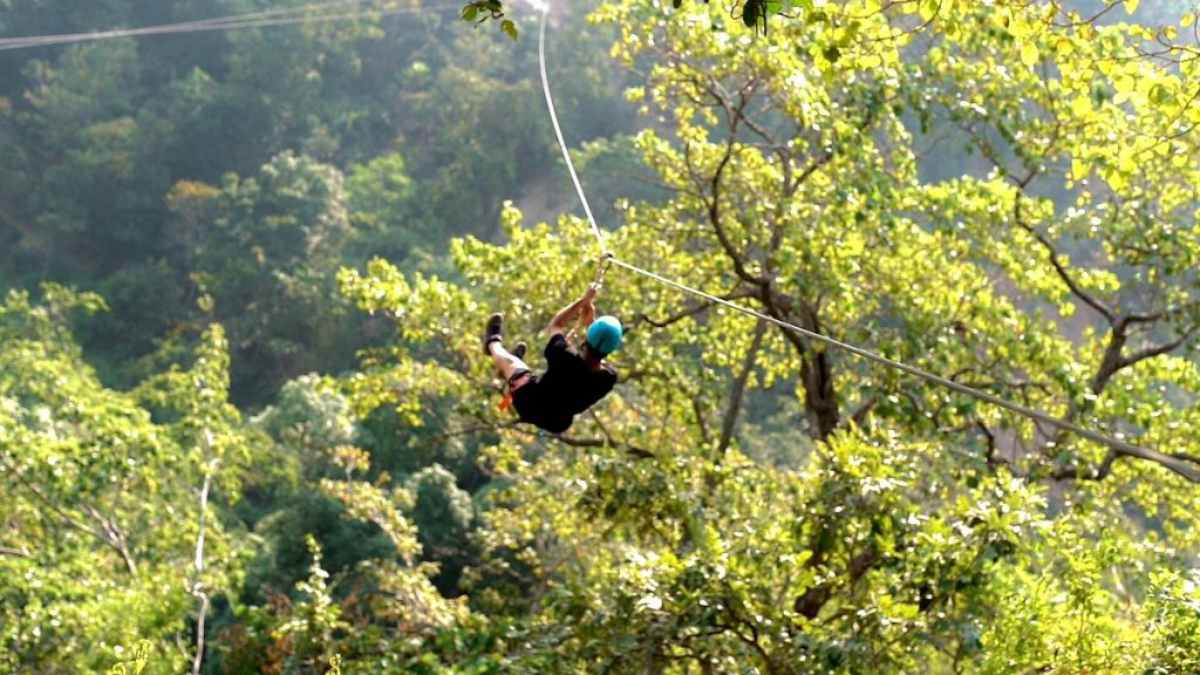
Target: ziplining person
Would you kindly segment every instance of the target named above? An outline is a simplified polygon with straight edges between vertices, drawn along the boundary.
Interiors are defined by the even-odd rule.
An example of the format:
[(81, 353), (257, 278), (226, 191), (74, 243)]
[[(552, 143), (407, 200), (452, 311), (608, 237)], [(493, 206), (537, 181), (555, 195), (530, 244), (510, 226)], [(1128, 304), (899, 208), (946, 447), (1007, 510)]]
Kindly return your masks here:
[[(621, 346), (623, 330), (619, 320), (611, 316), (595, 317), (594, 299), (598, 291), (599, 283), (592, 283), (580, 298), (557, 312), (545, 329), (550, 338), (543, 352), (547, 362), (546, 372), (536, 375), (523, 360), (526, 349), (525, 343), (519, 343), (511, 353), (503, 345), (503, 314), (490, 315), (486, 325), (483, 343), (485, 353), (491, 356), (506, 385), (506, 396), (500, 407), (506, 408), (510, 403), (521, 419), (553, 434), (561, 434), (571, 426), (575, 416), (585, 411), (609, 393), (617, 382), (617, 371), (603, 359)], [(567, 328), (575, 318), (588, 327), (585, 338), (577, 350), (567, 340)]]

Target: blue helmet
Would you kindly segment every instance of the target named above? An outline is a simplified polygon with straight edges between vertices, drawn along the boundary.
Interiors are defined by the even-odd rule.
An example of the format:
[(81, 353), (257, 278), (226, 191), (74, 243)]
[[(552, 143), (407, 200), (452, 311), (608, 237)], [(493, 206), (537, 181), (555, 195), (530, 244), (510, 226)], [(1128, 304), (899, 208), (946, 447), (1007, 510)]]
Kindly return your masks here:
[(596, 319), (588, 328), (586, 341), (591, 348), (602, 355), (607, 355), (615, 351), (621, 346), (623, 334), (622, 324), (614, 316), (603, 316)]

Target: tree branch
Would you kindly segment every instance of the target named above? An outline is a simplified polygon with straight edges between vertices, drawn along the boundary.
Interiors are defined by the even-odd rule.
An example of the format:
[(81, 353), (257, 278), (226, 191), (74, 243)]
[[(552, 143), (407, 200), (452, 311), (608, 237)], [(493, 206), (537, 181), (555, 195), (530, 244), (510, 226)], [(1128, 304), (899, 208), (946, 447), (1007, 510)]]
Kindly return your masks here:
[(856, 410), (852, 412), (850, 418), (856, 425), (861, 426), (867, 417), (877, 404), (879, 399), (875, 396), (872, 396), (862, 403)]
[(0, 546), (0, 556), (18, 557), (25, 559), (33, 559), (32, 555), (28, 550), (23, 548), (19, 549)]
[(988, 467), (994, 469), (997, 464), (1008, 464), (1007, 460), (996, 457), (996, 453), (997, 447), (995, 435), (985, 423), (977, 419), (975, 425), (984, 435), (986, 442), (985, 460)]
[(1096, 470), (1085, 470), (1077, 466), (1066, 467), (1055, 472), (1050, 477), (1056, 481), (1075, 480), (1090, 480), (1099, 481), (1105, 479), (1111, 472), (1112, 467), (1119, 455), (1118, 451), (1110, 449)]
[(98, 522), (103, 529), (105, 541), (115, 550), (119, 553), (132, 576), (137, 574), (136, 564), (128, 548), (127, 538), (114, 521), (106, 517), (95, 508), (86, 504), (80, 507), (92, 518)]
[(1082, 288), (1059, 262), (1057, 250), (1051, 242), (1031, 225), (1024, 222), (1021, 216), (1021, 199), (1024, 193), (1018, 189), (1014, 204), (1014, 222), (1033, 236), (1046, 250), (1052, 265), (1060, 279), (1064, 282), (1072, 293), (1086, 304), (1102, 315), (1111, 324), (1116, 323), (1117, 319), (1114, 311), (1105, 304)]
[(86, 505), (82, 507), (104, 527), (104, 532), (97, 531), (78, 520), (55, 503), (44, 494), (20, 472), (15, 470), (9, 462), (5, 461), (8, 475), (17, 477), (18, 481), (42, 503), (58, 516), (66, 524), (72, 528), (90, 535), (102, 543), (106, 544), (121, 556), (127, 568), (131, 575), (137, 575), (136, 565), (125, 544), (123, 536), (114, 524), (104, 518), (94, 509)]
[[(716, 303), (711, 301), (707, 301), (685, 309), (662, 320), (656, 320), (643, 313), (638, 313), (637, 320), (658, 328), (665, 328), (684, 319), (701, 313), (713, 307)], [(753, 293), (747, 290), (740, 290), (731, 292), (720, 297), (724, 300), (733, 300), (753, 297)]]
[(1127, 449), (1111, 448), (1097, 469), (1089, 471), (1077, 466), (1066, 467), (1050, 475), (1054, 480), (1102, 480), (1110, 474), (1113, 464), (1121, 457), (1132, 457), (1154, 462), (1194, 483), (1200, 483), (1200, 464), (1194, 456), (1183, 454), (1166, 454), (1153, 450), (1142, 448)]
[(731, 261), (738, 277), (749, 283), (760, 286), (766, 283), (765, 279), (753, 275), (745, 268), (743, 256), (737, 250), (728, 236), (723, 225), (720, 203), (723, 174), (731, 159), (737, 142), (737, 133), (746, 101), (744, 96), (738, 108), (731, 107), (723, 95), (710, 87), (708, 91), (718, 102), (725, 111), (729, 122), (730, 132), (722, 158), (708, 183), (711, 196), (708, 206), (708, 217), (721, 246)]
[[(648, 450), (614, 439), (587, 439), (571, 437), (559, 434), (552, 437), (568, 446), (586, 448), (609, 447), (621, 448), (630, 454), (643, 459), (656, 457), (656, 454)], [(498, 425), (502, 428), (506, 428), (530, 437), (537, 437), (537, 433), (520, 427), (515, 423), (507, 425)]]
[(691, 396), (691, 401), (694, 415), (695, 415), (702, 442), (706, 445), (710, 441), (710, 437), (705, 417), (701, 408), (700, 399), (699, 395)]
[[(196, 648), (192, 666), (192, 675), (199, 675), (205, 651), (205, 623), (210, 601), (203, 583), (205, 532), (207, 504), (212, 477), (220, 461), (214, 458), (208, 461), (202, 486), (199, 497), (199, 525), (194, 558), (194, 574), (189, 590), (200, 602), (197, 620)], [(203, 432), (204, 445), (205, 449), (204, 454), (207, 459), (212, 453), (212, 433), (207, 427)]]
[[(811, 620), (815, 618), (832, 596), (835, 585), (831, 582), (827, 582), (809, 589), (794, 602), (793, 610)], [(847, 586), (852, 586), (878, 562), (880, 558), (879, 553), (872, 546), (850, 559), (846, 571), (849, 578)]]
[(555, 437), (558, 440), (569, 446), (576, 447), (615, 447), (625, 449), (628, 453), (641, 458), (652, 458), (656, 456), (654, 452), (619, 441), (604, 439), (584, 439), (574, 438), (560, 435)]
[(1200, 324), (1197, 324), (1176, 339), (1164, 344), (1144, 349), (1139, 351), (1128, 357), (1121, 358), (1119, 368), (1127, 367), (1135, 364), (1143, 360), (1155, 357), (1172, 351), (1181, 346), (1195, 336), (1200, 332)]
[(1127, 323), (1133, 324), (1138, 323), (1149, 323), (1172, 317), (1193, 309), (1200, 308), (1200, 299), (1177, 306), (1165, 309), (1161, 311), (1145, 314), (1130, 314), (1125, 316), (1124, 319)]
[(723, 421), (717, 451), (718, 456), (723, 455), (729, 446), (741, 407), (746, 385), (762, 345), (767, 329), (768, 323), (760, 318), (756, 324), (755, 331), (752, 342), (745, 355), (741, 371), (735, 380), (731, 388), (728, 406)]

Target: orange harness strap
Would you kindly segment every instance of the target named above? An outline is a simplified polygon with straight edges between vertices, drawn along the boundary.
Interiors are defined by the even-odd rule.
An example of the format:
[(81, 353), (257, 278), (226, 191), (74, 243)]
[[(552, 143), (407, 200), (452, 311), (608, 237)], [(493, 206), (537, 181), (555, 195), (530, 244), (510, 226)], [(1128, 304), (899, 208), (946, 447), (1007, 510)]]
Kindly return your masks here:
[(513, 400), (513, 392), (528, 384), (532, 377), (531, 371), (526, 371), (506, 383), (504, 393), (498, 407), (503, 412), (512, 408)]

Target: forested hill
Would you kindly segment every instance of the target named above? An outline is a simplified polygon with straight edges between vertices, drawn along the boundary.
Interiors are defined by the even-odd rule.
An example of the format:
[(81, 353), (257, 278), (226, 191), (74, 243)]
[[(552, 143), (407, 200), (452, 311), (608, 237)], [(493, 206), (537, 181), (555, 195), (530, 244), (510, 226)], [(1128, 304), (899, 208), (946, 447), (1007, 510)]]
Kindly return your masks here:
[[(331, 280), (339, 265), (358, 266), (376, 254), (397, 262), (444, 254), (449, 237), (468, 233), (493, 238), (502, 200), (536, 197), (558, 210), (563, 178), (536, 83), (535, 43), (463, 23), (454, 4), (400, 7), (398, 14), (346, 23), (315, 19), (301, 26), (189, 33), (0, 52), (0, 132), (5, 146), (0, 184), (0, 283), (28, 289), (50, 280), (100, 292), (112, 310), (83, 325), (79, 337), (107, 380), (124, 386), (162, 364), (152, 359), (138, 363), (164, 341), (184, 342), (210, 319), (226, 325), (234, 348), (234, 400), (258, 406), (270, 401), (284, 380), (312, 371), (337, 372), (353, 365), (353, 350), (364, 343), (364, 322), (336, 299)], [(604, 57), (608, 31), (587, 30), (581, 15), (558, 27), (551, 49), (563, 119), (578, 142), (600, 139), (611, 145), (635, 128), (632, 111), (621, 97), (621, 71)], [(269, 6), (254, 2), (115, 2), (68, 12), (36, 2), (6, 7), (0, 25), (11, 35), (73, 33), (102, 28), (144, 26), (248, 13)], [(196, 306), (205, 294), (215, 300), (210, 312)]]
[[(596, 304), (625, 324), (616, 389), (559, 436), (519, 423), (479, 342), (488, 313), (505, 312), (505, 343), (528, 340), (530, 365), (544, 369), (541, 328), (592, 281), (599, 248), (566, 175), (538, 82), (537, 13), (523, 4), (229, 0), (108, 0), (65, 9), (52, 3), (0, 0), (0, 673), (103, 673), (1195, 673), (1200, 672), (1200, 199), (1200, 56), (1195, 9), (1170, 0), (710, 1), (613, 0), (552, 8), (546, 56), (558, 114), (607, 244), (617, 258), (771, 317), (756, 321), (622, 267), (611, 268)], [(810, 340), (783, 323), (850, 343), (1121, 441), (1102, 444)], [(95, 39), (94, 31), (167, 25), (156, 35)]]

